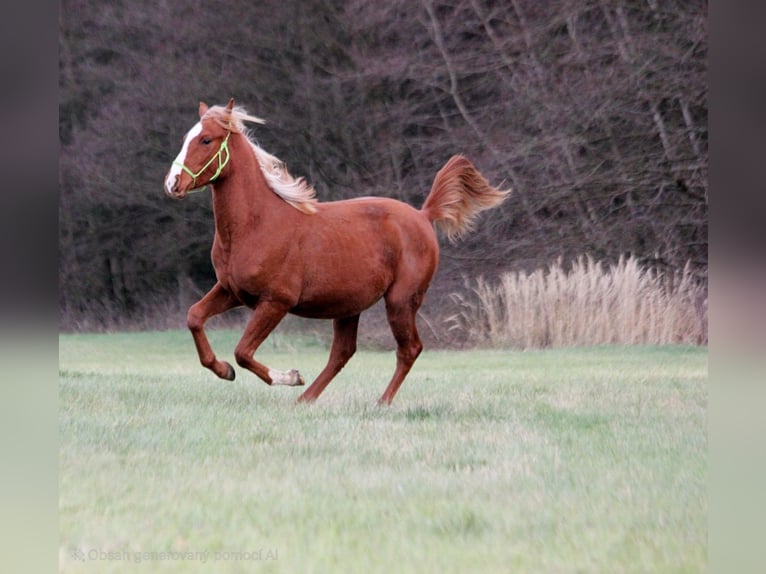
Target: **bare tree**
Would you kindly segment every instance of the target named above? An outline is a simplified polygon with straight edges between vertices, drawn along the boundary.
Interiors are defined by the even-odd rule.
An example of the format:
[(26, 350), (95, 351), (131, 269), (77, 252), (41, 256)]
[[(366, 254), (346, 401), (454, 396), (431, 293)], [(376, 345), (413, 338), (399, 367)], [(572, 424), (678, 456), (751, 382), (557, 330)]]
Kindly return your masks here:
[(370, 194), (395, 197), (419, 206), (444, 159), (455, 153), (466, 153), (492, 181), (515, 190), (503, 207), (487, 214), (471, 239), (457, 246), (446, 244), (432, 299), (460, 286), (460, 275), (537, 267), (561, 256), (566, 263), (585, 253), (611, 261), (626, 253), (659, 268), (682, 269), (689, 260), (703, 282), (707, 266), (707, 2), (701, 1), (556, 0), (551, 2), (476, 0), (371, 1), (295, 0), (256, 3), (228, 0), (210, 4), (116, 0), (107, 6), (90, 0), (64, 0), (60, 13), (60, 303), (63, 317), (93, 313), (94, 308), (129, 315), (213, 280), (208, 254), (212, 231), (210, 199), (203, 194), (181, 205), (164, 198), (159, 185), (200, 100), (219, 104), (232, 96), (269, 121), (257, 134), (262, 145), (286, 161), (292, 172), (309, 177), (323, 201)]

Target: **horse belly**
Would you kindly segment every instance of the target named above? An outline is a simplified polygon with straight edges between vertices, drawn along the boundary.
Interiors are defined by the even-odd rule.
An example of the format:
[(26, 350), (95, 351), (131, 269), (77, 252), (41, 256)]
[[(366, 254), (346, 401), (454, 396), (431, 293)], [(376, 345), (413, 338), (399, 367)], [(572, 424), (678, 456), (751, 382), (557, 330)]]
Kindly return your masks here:
[(379, 244), (374, 246), (369, 243), (365, 245), (346, 243), (342, 250), (326, 248), (321, 255), (306, 260), (313, 262), (304, 269), (302, 291), (297, 304), (292, 312), (301, 316), (319, 318), (332, 318), (356, 315), (373, 305), (382, 297), (394, 279), (394, 267), (391, 263), (391, 257), (387, 254), (390, 250)]
[(290, 312), (303, 317), (314, 318), (336, 318), (356, 315), (372, 306), (383, 296), (392, 281), (387, 277), (349, 277), (339, 274), (333, 280), (308, 286), (304, 291), (298, 304)]

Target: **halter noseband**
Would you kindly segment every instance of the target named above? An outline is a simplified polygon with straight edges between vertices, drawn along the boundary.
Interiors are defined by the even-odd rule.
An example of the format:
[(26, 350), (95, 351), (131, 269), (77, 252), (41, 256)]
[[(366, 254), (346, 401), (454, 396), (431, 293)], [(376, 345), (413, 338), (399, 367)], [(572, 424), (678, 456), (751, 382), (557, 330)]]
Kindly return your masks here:
[[(173, 164), (182, 168), (193, 180), (193, 186), (196, 187), (196, 179), (218, 158), (218, 167), (215, 173), (208, 181), (208, 183), (214, 181), (220, 174), (229, 161), (230, 157), (230, 153), (228, 147), (228, 141), (231, 131), (229, 131), (223, 141), (222, 141), (218, 151), (211, 158), (195, 175), (186, 165), (178, 161), (174, 161)], [(226, 155), (224, 160), (223, 155), (224, 151)]]

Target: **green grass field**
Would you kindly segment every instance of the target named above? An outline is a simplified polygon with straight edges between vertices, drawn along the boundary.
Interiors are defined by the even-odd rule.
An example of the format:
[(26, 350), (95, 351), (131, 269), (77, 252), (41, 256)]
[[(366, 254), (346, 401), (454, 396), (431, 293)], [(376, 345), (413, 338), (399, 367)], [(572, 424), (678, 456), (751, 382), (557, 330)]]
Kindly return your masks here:
[[(360, 351), (314, 405), (293, 405), (301, 388), (271, 388), (240, 368), (234, 382), (221, 381), (198, 364), (190, 336), (183, 331), (157, 333), (60, 336), (60, 571), (65, 572), (381, 572), (681, 573), (706, 571), (707, 517), (707, 349), (691, 347), (613, 347), (523, 352), (492, 350), (423, 352), (390, 409), (375, 406), (393, 371), (393, 352)], [(321, 370), (328, 351), (312, 338), (275, 334), (257, 356), (274, 369), (298, 368), (309, 381)], [(220, 358), (230, 361), (239, 332), (211, 332), (211, 341)]]

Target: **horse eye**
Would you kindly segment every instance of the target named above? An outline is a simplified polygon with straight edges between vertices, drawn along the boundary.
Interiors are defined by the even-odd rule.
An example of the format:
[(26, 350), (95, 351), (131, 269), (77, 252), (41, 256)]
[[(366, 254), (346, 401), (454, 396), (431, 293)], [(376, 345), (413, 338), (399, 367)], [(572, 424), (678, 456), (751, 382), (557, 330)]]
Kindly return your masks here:
[(212, 142), (211, 138), (206, 137), (202, 139), (201, 142), (204, 145), (208, 145)]

